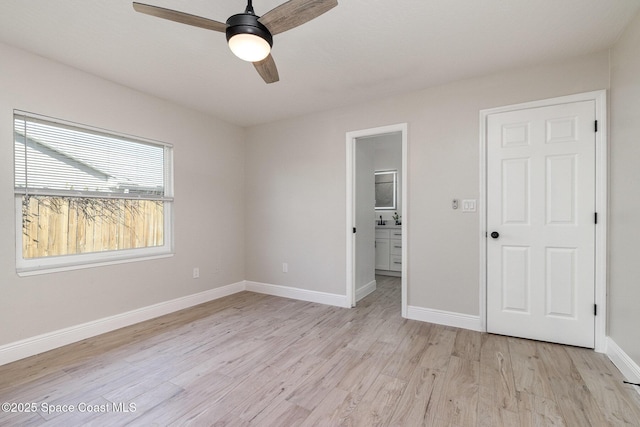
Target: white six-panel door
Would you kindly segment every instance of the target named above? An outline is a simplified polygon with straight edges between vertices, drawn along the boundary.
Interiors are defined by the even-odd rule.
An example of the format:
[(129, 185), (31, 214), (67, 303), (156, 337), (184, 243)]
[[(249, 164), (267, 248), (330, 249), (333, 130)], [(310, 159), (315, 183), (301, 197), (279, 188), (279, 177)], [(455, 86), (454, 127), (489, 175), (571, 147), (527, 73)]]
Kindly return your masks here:
[(595, 101), (584, 101), (492, 114), (487, 117), (487, 314), (487, 332), (594, 348), (595, 230)]

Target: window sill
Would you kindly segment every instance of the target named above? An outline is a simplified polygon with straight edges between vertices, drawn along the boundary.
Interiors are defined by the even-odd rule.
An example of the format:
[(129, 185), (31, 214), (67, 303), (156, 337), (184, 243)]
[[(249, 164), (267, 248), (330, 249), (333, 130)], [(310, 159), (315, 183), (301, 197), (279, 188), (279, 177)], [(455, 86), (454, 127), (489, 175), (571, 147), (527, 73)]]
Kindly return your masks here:
[(116, 258), (107, 260), (95, 261), (90, 261), (82, 263), (52, 266), (47, 266), (28, 268), (20, 268), (16, 269), (16, 272), (19, 277), (25, 277), (37, 275), (62, 272), (97, 267), (127, 263), (151, 260), (173, 257), (174, 253), (170, 252), (171, 253), (166, 253), (151, 255), (144, 255), (137, 257)]

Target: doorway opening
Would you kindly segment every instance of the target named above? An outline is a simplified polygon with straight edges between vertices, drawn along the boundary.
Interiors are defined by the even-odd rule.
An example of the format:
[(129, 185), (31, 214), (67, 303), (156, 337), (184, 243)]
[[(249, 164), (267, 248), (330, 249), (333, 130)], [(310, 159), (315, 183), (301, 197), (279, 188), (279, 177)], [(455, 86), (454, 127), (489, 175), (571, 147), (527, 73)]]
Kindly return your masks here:
[(374, 291), (376, 287), (375, 274), (400, 277), (401, 287), (401, 315), (407, 317), (407, 194), (407, 123), (399, 124), (351, 132), (346, 133), (347, 165), (347, 265), (346, 292), (349, 305), (355, 307), (357, 301)]

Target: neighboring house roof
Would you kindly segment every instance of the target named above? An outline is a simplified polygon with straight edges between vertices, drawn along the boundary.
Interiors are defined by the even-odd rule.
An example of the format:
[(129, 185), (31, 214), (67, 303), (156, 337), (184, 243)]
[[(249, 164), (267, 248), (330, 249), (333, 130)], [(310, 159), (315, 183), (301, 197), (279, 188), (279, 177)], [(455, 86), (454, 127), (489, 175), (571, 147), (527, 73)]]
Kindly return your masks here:
[[(102, 171), (67, 154), (52, 147), (47, 144), (32, 138), (26, 138), (28, 142), (28, 147), (33, 150), (35, 150), (51, 158), (54, 158), (71, 166), (78, 169), (82, 169), (98, 178), (106, 180), (111, 176), (107, 173)], [(18, 132), (14, 132), (14, 139), (15, 143), (25, 145), (25, 136)]]
[[(110, 175), (34, 139), (27, 138), (26, 152), (26, 158), (29, 165), (28, 184), (29, 188), (44, 188), (66, 190), (95, 190), (108, 187)], [(24, 170), (25, 166), (25, 156), (16, 156), (15, 172), (16, 182), (16, 187), (27, 187)], [(25, 137), (16, 132), (14, 134), (15, 148), (16, 152), (21, 153), (25, 151)]]

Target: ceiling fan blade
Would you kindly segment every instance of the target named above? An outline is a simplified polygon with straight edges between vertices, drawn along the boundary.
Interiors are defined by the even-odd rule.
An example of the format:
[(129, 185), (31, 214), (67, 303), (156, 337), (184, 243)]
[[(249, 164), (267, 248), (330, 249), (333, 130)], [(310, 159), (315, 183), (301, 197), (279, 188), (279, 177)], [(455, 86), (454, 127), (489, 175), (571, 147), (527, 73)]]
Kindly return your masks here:
[(305, 23), (319, 16), (338, 5), (337, 0), (290, 0), (273, 9), (262, 16), (259, 20), (262, 24), (266, 26), (273, 35), (281, 33)]
[(253, 62), (254, 66), (260, 75), (267, 84), (277, 82), (279, 81), (279, 76), (277, 68), (274, 59), (270, 53), (266, 58), (262, 60), (257, 62)]
[(226, 32), (227, 24), (206, 18), (193, 15), (173, 10), (155, 6), (133, 2), (133, 8), (138, 12), (157, 17), (185, 24), (220, 32)]

